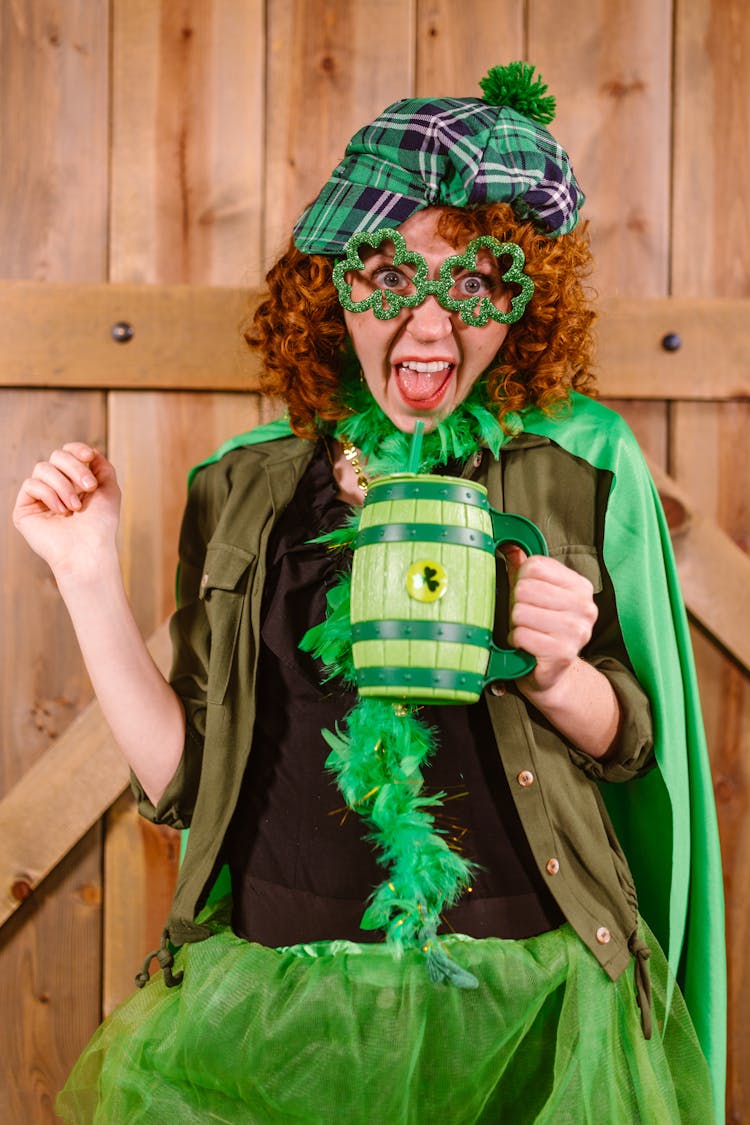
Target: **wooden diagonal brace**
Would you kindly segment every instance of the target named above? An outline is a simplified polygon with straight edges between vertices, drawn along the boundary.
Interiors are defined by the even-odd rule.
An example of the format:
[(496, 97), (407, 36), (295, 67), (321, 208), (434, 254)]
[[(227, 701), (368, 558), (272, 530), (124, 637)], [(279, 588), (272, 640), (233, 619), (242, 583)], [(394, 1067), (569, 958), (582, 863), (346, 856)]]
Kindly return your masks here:
[[(129, 785), (129, 772), (126, 762), (116, 745), (98, 704), (93, 701), (71, 724), (0, 802), (0, 927), (107, 810)], [(171, 657), (168, 627), (166, 621), (149, 641), (148, 647), (159, 668), (166, 673)]]

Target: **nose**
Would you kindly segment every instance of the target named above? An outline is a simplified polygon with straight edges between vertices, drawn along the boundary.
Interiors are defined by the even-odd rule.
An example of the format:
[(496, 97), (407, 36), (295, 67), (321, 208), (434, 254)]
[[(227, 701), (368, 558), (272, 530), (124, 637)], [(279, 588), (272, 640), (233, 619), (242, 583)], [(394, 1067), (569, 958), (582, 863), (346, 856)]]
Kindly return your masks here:
[(430, 294), (418, 305), (411, 309), (407, 330), (412, 337), (423, 342), (440, 340), (452, 332), (452, 321), (450, 312), (441, 306), (434, 295)]

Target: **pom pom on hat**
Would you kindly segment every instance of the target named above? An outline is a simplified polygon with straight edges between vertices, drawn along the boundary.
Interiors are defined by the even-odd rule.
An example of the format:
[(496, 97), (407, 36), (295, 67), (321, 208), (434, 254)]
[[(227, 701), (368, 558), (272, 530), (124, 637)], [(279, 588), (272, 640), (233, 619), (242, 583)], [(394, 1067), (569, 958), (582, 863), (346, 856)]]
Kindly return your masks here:
[(535, 67), (519, 60), (503, 66), (494, 66), (479, 83), (483, 93), (483, 101), (491, 105), (508, 107), (545, 126), (551, 123), (554, 118), (556, 110), (556, 101), (554, 96), (546, 94), (548, 87), (539, 76), (534, 80)]

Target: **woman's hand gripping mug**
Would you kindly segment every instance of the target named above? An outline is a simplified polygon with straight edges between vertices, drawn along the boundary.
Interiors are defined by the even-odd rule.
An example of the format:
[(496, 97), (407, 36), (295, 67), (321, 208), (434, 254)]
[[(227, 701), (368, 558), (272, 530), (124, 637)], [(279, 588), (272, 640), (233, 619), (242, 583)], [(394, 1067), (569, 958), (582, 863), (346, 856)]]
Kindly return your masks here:
[(359, 694), (414, 703), (473, 703), (491, 681), (518, 678), (533, 670), (535, 659), (523, 650), (499, 648), (493, 640), (496, 593), (496, 551), (502, 543), (516, 544), (528, 554), (549, 554), (544, 536), (534, 523), (519, 515), (500, 512), (490, 507), (485, 486), (459, 478), (407, 473), (385, 477), (371, 483), (360, 520), (352, 567), (351, 606), (353, 657)]

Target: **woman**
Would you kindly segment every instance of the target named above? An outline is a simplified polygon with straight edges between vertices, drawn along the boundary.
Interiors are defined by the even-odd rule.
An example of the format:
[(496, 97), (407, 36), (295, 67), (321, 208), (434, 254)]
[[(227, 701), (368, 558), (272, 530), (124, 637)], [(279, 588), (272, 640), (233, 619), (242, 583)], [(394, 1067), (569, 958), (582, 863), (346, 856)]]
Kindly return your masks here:
[[(669, 763), (654, 771), (654, 725), (683, 722), (682, 681), (668, 669), (680, 659), (662, 562), (651, 562), (658, 522), (634, 442), (618, 418), (588, 399), (591, 315), (581, 285), (590, 261), (585, 233), (575, 229), (582, 196), (567, 157), (544, 127), (553, 109), (531, 67), (513, 63), (483, 80), (484, 98), (399, 102), (352, 138), (342, 163), (296, 226), (293, 244), (268, 275), (269, 294), (247, 336), (266, 358), (265, 390), (287, 402), (289, 420), (234, 439), (194, 473), (181, 538), (173, 671), (168, 685), (151, 665), (125, 602), (114, 545), (118, 500), (113, 470), (99, 453), (78, 442), (57, 451), (23, 484), (14, 514), (18, 528), (51, 565), (73, 619), (98, 697), (131, 766), (143, 815), (191, 830), (155, 977), (103, 1025), (75, 1068), (57, 1107), (66, 1120), (306, 1121), (709, 1121), (713, 1112), (707, 1066), (679, 990), (674, 991), (660, 947), (639, 914), (637, 887), (597, 786), (600, 780), (625, 782), (617, 829), (644, 844), (630, 796), (665, 811), (662, 775), (681, 776), (685, 741), (670, 729)], [(531, 655), (530, 672), (490, 687), (473, 706), (418, 705), (356, 695), (349, 607), (351, 549), (363, 496), (377, 477), (403, 470), (423, 426), (420, 470), (483, 483), (495, 508), (520, 513), (542, 527), (550, 556), (504, 548), (512, 594), (497, 590), (511, 643)], [(643, 883), (657, 924), (676, 881), (671, 872)], [(674, 853), (681, 826), (651, 823), (654, 852)], [(666, 934), (679, 953), (684, 919), (670, 904)], [(689, 971), (709, 947), (696, 943), (684, 952)], [(215, 882), (223, 864), (231, 874), (231, 898)], [(706, 756), (691, 764), (695, 800)], [(656, 641), (670, 653), (656, 665)]]

